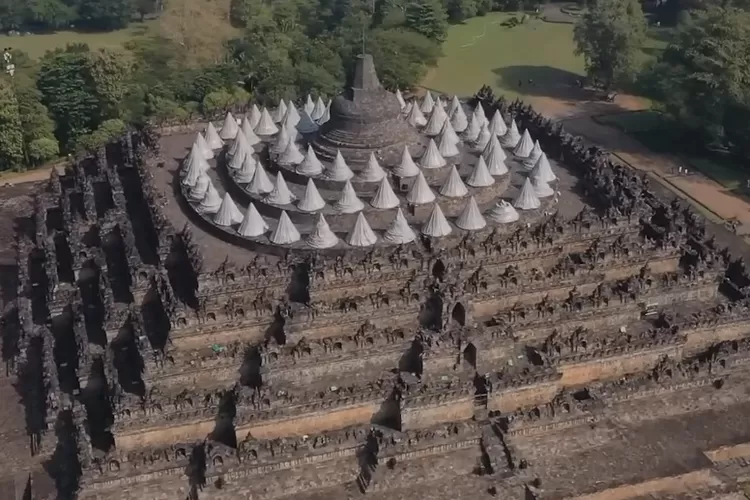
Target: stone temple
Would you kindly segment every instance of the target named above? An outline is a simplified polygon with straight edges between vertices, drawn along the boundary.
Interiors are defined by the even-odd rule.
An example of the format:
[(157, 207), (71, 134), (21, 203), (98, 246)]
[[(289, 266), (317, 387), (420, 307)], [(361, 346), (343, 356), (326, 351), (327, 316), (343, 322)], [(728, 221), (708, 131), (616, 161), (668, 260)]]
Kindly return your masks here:
[(749, 360), (750, 354), (750, 278), (741, 259), (744, 245), (670, 198), (663, 190), (519, 102), (509, 104), (484, 89), (468, 100), (431, 95), (409, 99), (381, 88), (371, 56), (362, 56), (348, 89), (328, 103), (320, 98), (268, 108), (255, 105), (215, 123), (134, 132), (71, 165), (37, 192), (32, 218), (18, 232), (18, 299), (3, 315), (3, 353), (18, 379), (33, 449), (55, 481), (60, 498), (140, 500), (500, 498), (505, 499), (742, 499), (750, 460)]

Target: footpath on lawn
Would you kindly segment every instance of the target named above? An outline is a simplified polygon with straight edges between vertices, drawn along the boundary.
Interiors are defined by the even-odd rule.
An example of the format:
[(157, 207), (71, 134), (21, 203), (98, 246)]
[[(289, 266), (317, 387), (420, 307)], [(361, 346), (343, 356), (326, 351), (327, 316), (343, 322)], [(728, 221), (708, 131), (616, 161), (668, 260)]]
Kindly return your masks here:
[(599, 102), (564, 100), (546, 97), (532, 97), (526, 98), (539, 112), (562, 121), (568, 132), (582, 136), (589, 141), (606, 149), (624, 162), (639, 170), (649, 173), (671, 191), (686, 198), (694, 204), (699, 211), (715, 222), (721, 222), (736, 219), (740, 224), (738, 234), (750, 234), (750, 204), (743, 199), (734, 195), (724, 186), (692, 169), (690, 175), (686, 176), (676, 174), (681, 166), (686, 166), (675, 156), (653, 152), (642, 144), (614, 126), (604, 125), (595, 121), (593, 117), (597, 115), (645, 109), (646, 103), (640, 99), (620, 94), (613, 105)]

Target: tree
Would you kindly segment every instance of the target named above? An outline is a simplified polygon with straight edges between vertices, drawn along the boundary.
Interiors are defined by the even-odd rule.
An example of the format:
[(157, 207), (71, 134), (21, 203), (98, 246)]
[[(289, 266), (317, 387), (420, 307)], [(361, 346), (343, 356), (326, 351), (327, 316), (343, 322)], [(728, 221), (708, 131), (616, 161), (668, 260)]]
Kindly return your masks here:
[(78, 14), (77, 24), (90, 29), (106, 31), (110, 30), (119, 29), (126, 27), (131, 19), (134, 11), (134, 6), (132, 0), (77, 0)]
[(93, 86), (88, 69), (89, 60), (87, 52), (69, 51), (51, 53), (43, 59), (40, 69), (37, 86), (42, 95), (42, 101), (47, 107), (57, 125), (56, 134), (59, 141), (67, 147), (72, 147), (77, 137), (89, 133), (98, 125), (97, 118), (100, 114), (96, 91)]
[(729, 142), (745, 156), (750, 157), (750, 136), (747, 132), (747, 124), (742, 122), (750, 117), (750, 13), (737, 9), (714, 8), (707, 11), (695, 11), (692, 22), (680, 27), (672, 41), (660, 58), (656, 69), (667, 111), (676, 118), (679, 123), (696, 134), (699, 139), (724, 143)]
[(129, 89), (129, 84), (128, 80), (132, 71), (133, 63), (129, 54), (123, 51), (115, 51), (102, 49), (88, 54), (86, 67), (99, 105), (98, 109), (99, 120), (120, 117), (120, 104)]
[(17, 100), (11, 83), (0, 77), (0, 171), (15, 168), (23, 164), (23, 138)]
[(54, 158), (59, 155), (59, 146), (57, 142), (54, 138), (41, 138), (33, 140), (29, 143), (28, 148), (31, 165), (40, 165)]
[(646, 25), (640, 2), (636, 0), (596, 0), (583, 15), (575, 26), (574, 35), (576, 46), (576, 54), (584, 56), (588, 75), (601, 81), (607, 89), (615, 83), (625, 81), (631, 78), (637, 67), (637, 56), (645, 36)]
[(433, 65), (440, 54), (440, 47), (435, 41), (415, 32), (404, 29), (389, 29), (372, 31), (371, 52), (377, 64), (378, 74), (381, 81), (387, 88), (393, 89), (397, 88), (406, 89), (418, 85), (426, 73), (428, 66)]
[(405, 26), (414, 31), (434, 40), (441, 42), (445, 40), (448, 28), (447, 13), (440, 0), (413, 0), (408, 3), (405, 13)]

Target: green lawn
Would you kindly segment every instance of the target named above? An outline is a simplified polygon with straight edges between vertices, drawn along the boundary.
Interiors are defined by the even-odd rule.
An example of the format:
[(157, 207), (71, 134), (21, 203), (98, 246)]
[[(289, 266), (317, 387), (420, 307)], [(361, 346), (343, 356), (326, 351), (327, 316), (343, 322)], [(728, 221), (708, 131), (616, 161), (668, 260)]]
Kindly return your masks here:
[[(504, 21), (520, 14), (492, 13), (482, 17), (473, 18), (460, 25), (452, 26), (443, 47), (443, 56), (424, 82), (425, 87), (449, 94), (472, 95), (484, 84), (489, 84), (511, 99), (523, 94), (528, 79), (533, 79), (538, 87), (566, 87), (574, 83), (584, 72), (583, 58), (573, 55), (574, 47), (572, 36), (573, 24), (546, 23), (538, 19), (529, 18), (526, 23), (510, 28), (499, 25)], [(524, 84), (519, 90), (518, 83), (520, 79)], [(529, 90), (539, 92), (543, 89)]]
[(82, 33), (70, 31), (62, 31), (50, 34), (39, 34), (16, 36), (0, 35), (0, 47), (10, 47), (21, 50), (27, 53), (33, 58), (40, 58), (49, 50), (53, 50), (57, 48), (63, 48), (69, 44), (78, 43), (87, 43), (91, 49), (108, 48), (121, 48), (126, 42), (143, 35), (154, 26), (157, 21), (148, 21), (144, 23), (133, 23), (126, 29), (103, 33)]

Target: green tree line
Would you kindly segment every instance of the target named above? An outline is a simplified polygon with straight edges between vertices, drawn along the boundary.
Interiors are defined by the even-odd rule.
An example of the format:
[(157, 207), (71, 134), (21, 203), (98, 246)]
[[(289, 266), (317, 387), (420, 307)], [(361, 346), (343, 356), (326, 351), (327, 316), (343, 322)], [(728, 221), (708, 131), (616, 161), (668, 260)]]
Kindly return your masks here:
[(674, 127), (665, 141), (679, 142), (684, 149), (695, 152), (720, 149), (731, 152), (742, 162), (750, 161), (750, 11), (731, 4), (701, 4), (689, 10), (677, 27), (670, 32), (667, 47), (655, 60), (645, 65), (639, 55), (646, 33), (646, 21), (638, 0), (598, 0), (582, 16), (575, 29), (577, 51), (585, 57), (587, 74), (608, 89), (613, 87), (628, 88), (635, 82), (656, 101), (658, 107), (671, 116)]

